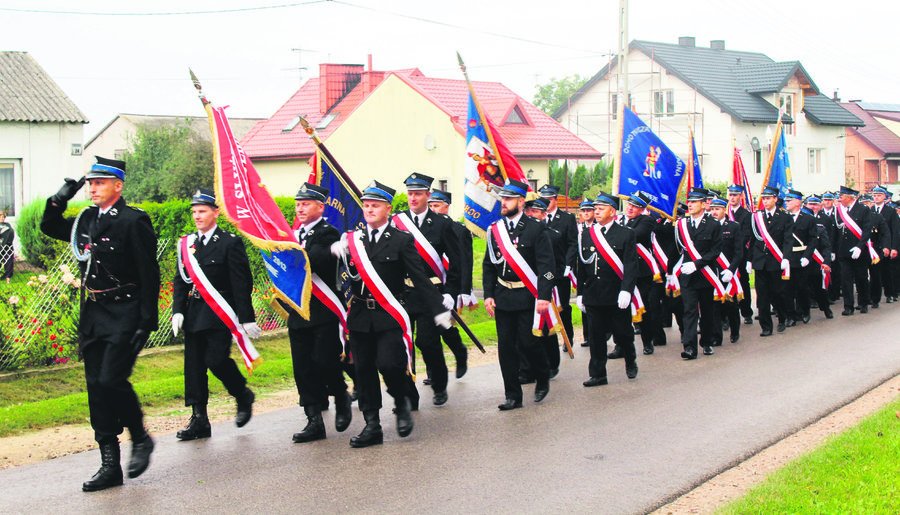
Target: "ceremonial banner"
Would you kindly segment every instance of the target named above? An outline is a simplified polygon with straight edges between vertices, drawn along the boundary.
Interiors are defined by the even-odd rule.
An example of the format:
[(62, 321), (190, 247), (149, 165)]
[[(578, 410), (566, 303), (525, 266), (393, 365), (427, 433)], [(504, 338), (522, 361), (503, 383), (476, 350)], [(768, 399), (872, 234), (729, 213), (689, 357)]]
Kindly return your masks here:
[(696, 148), (694, 135), (692, 127), (689, 130), (690, 137), (689, 135), (691, 150), (687, 164), (686, 183), (686, 191), (689, 192), (693, 188), (704, 188), (703, 183), (700, 163)]
[[(742, 198), (742, 207), (752, 211), (753, 207), (753, 200), (749, 181), (747, 177), (740, 153), (740, 149), (734, 146), (733, 169), (733, 174), (732, 183), (738, 185), (743, 186), (744, 190)], [(731, 220), (733, 221), (733, 214), (729, 207), (729, 215)]]
[(674, 220), (676, 214), (678, 190), (685, 175), (686, 165), (677, 155), (668, 148), (656, 134), (627, 107), (623, 107), (622, 119), (621, 146), (615, 159), (614, 193), (624, 198), (638, 191), (643, 191), (652, 199), (648, 208)]
[(241, 233), (260, 249), (267, 270), (274, 286), (276, 296), (305, 318), (309, 318), (309, 303), (311, 292), (311, 277), (307, 255), (296, 240), (289, 224), (264, 185), (255, 169), (234, 136), (223, 108), (215, 107), (201, 94), (201, 99), (208, 114), (215, 165), (214, 182), (218, 204), (227, 218), (234, 224)]
[[(779, 119), (776, 127), (766, 170), (765, 178), (763, 182), (763, 188), (768, 187), (775, 188), (779, 190), (778, 198), (783, 199), (792, 185), (790, 163), (784, 133), (784, 128), (779, 116)], [(762, 209), (761, 200), (758, 209)]]

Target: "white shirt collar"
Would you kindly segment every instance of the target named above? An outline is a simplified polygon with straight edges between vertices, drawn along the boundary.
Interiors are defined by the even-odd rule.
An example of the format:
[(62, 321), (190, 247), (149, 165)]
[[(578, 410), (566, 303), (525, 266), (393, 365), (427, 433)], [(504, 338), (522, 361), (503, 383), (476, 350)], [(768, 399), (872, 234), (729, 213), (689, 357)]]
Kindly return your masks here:
[(378, 233), (376, 236), (375, 241), (377, 242), (384, 233), (384, 230), (389, 223), (387, 220), (385, 223), (379, 226), (375, 227), (367, 224), (367, 235), (371, 235), (372, 231), (377, 229)]
[(303, 230), (307, 233), (323, 219), (323, 217), (320, 217), (313, 221), (303, 224), (299, 228), (294, 231), (296, 237), (299, 239), (300, 231)]
[(605, 231), (609, 229), (612, 225), (616, 223), (616, 218), (613, 218), (609, 223), (605, 224), (598, 224), (604, 232)]
[(200, 238), (207, 237), (207, 241), (210, 238), (217, 228), (217, 224), (214, 224), (211, 229), (205, 232), (200, 232), (198, 231)]
[(560, 210), (558, 208), (552, 211), (547, 210), (547, 215), (550, 216), (554, 218), (556, 217), (556, 213)]
[(517, 213), (515, 217), (511, 219), (507, 217), (503, 217), (507, 220), (507, 225), (509, 225), (509, 221), (513, 223), (513, 227), (517, 226), (523, 214), (521, 211)]

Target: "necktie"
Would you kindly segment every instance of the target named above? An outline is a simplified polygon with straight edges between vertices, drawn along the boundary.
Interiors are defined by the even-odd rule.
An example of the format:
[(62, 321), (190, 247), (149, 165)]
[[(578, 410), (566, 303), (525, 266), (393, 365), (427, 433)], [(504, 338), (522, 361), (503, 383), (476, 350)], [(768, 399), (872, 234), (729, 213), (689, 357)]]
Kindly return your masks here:
[(413, 219), (414, 223), (417, 228), (420, 227), (419, 218), (419, 216), (418, 215), (414, 215)]
[(605, 236), (606, 235), (609, 228), (610, 227), (606, 226), (602, 228), (602, 232)]
[(553, 216), (552, 214), (548, 214), (547, 219), (548, 224), (553, 221)]
[(370, 232), (369, 243), (372, 244), (376, 242), (379, 229), (375, 229)]
[(201, 247), (205, 247), (207, 238), (205, 235), (201, 234), (199, 235), (200, 241), (200, 243)]
[(766, 222), (771, 221), (772, 217), (772, 214), (770, 212), (766, 212)]
[(303, 241), (305, 238), (306, 233), (306, 229), (305, 228), (301, 228), (299, 231), (299, 233), (298, 237), (299, 241)]
[(514, 229), (514, 223), (511, 221), (509, 221), (508, 224), (508, 228), (509, 232), (512, 232)]

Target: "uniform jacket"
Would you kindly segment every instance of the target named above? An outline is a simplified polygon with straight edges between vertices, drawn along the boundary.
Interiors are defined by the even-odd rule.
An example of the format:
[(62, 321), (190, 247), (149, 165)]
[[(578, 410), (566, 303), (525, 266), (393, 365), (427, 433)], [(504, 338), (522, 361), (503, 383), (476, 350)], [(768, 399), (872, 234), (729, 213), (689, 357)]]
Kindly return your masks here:
[(619, 293), (623, 291), (632, 293), (638, 273), (638, 263), (641, 259), (637, 256), (635, 233), (634, 231), (617, 223), (612, 223), (604, 236), (623, 264), (623, 277), (620, 279), (618, 274), (600, 254), (589, 232), (582, 233), (581, 254), (579, 258), (577, 291), (585, 306), (608, 306), (617, 304)]
[(696, 272), (686, 276), (682, 274), (679, 280), (682, 287), (701, 288), (713, 288), (701, 272), (702, 267), (709, 266), (717, 275), (719, 267), (716, 261), (722, 250), (721, 224), (709, 215), (705, 213), (701, 218), (696, 228), (691, 228), (690, 220), (687, 225), (689, 234), (697, 251), (700, 255), (700, 259), (692, 260), (681, 246), (677, 234), (675, 238), (679, 251), (669, 255), (669, 265), (670, 273), (674, 272), (676, 264), (680, 256), (684, 254), (683, 264), (693, 261), (697, 268)]
[[(625, 226), (633, 230), (635, 235), (636, 243), (641, 244), (652, 254), (651, 235), (655, 225), (652, 219), (647, 214), (642, 214), (632, 219), (626, 219)], [(652, 270), (642, 258), (638, 255), (638, 264), (637, 277), (648, 277), (653, 275)]]
[(878, 227), (878, 238), (876, 239), (873, 225), (873, 243), (881, 256), (881, 250), (885, 248), (896, 250), (900, 250), (900, 237), (897, 236), (900, 234), (900, 219), (895, 210), (885, 204), (880, 211), (880, 213), (876, 212), (876, 205), (871, 208), (875, 221), (879, 222)]
[(722, 253), (729, 261), (729, 269), (733, 274), (740, 270), (744, 274), (744, 268), (743, 264), (745, 260), (744, 256), (745, 252), (744, 238), (742, 228), (738, 222), (728, 220), (726, 217), (721, 224)]
[[(763, 219), (768, 231), (775, 243), (782, 250), (784, 259), (790, 259), (792, 252), (792, 248), (791, 227), (793, 223), (791, 216), (780, 210), (776, 209), (771, 219), (767, 220), (763, 210)], [(781, 271), (781, 263), (771, 254), (763, 241), (754, 237), (752, 248), (752, 265), (754, 270), (777, 271)]]
[(555, 265), (554, 274), (558, 281), (560, 277), (564, 278), (565, 258), (568, 246), (562, 234), (555, 229), (548, 227), (547, 232), (549, 238), (553, 249), (554, 261)]
[(867, 243), (871, 237), (874, 220), (873, 212), (857, 201), (849, 211), (849, 215), (857, 224), (861, 230), (861, 239), (857, 239), (849, 229), (843, 226), (841, 218), (836, 209), (834, 214), (839, 233), (837, 239), (836, 252), (838, 259), (851, 260), (850, 252), (853, 247), (857, 247), (861, 249), (861, 254), (857, 261), (864, 262), (870, 262), (870, 257), (867, 248)]
[[(567, 265), (571, 270), (575, 270), (576, 262), (577, 240), (578, 230), (577, 226), (578, 222), (575, 216), (558, 208), (554, 215), (553, 220), (546, 224), (561, 234), (565, 247), (565, 260), (559, 268), (563, 271)], [(561, 273), (557, 278), (559, 282), (567, 279)]]
[[(790, 258), (791, 268), (797, 268), (801, 266), (800, 262), (802, 258), (807, 258), (810, 262), (813, 261), (813, 254), (818, 245), (817, 226), (815, 219), (811, 216), (803, 212), (799, 212), (796, 219), (791, 226), (791, 232), (788, 240), (793, 249)], [(789, 213), (788, 216), (794, 216)]]
[[(201, 269), (214, 287), (232, 308), (242, 324), (256, 321), (251, 299), (253, 284), (247, 254), (242, 240), (233, 234), (217, 227), (205, 245), (196, 240), (192, 249)], [(183, 328), (185, 332), (195, 332), (214, 329), (225, 330), (226, 326), (199, 294), (193, 294), (194, 286), (182, 280), (181, 273), (177, 271), (174, 278), (173, 313), (184, 314)]]
[[(366, 249), (375, 271), (393, 295), (408, 309), (409, 301), (406, 296), (407, 290), (404, 281), (408, 278), (412, 281), (424, 308), (435, 315), (445, 311), (440, 293), (430, 280), (423, 261), (417, 252), (411, 235), (388, 224), (375, 243), (369, 243), (366, 230), (362, 230), (360, 237)], [(374, 309), (368, 309), (365, 301), (353, 299), (348, 314), (348, 327), (349, 331), (378, 332), (399, 328), (398, 324), (391, 315), (386, 312), (381, 305), (374, 301)], [(375, 299), (358, 274), (355, 264), (351, 263), (349, 269), (352, 281), (352, 290), (355, 297), (365, 299)]]
[[(658, 243), (665, 253), (668, 258), (679, 252), (675, 242), (674, 226), (671, 220), (662, 217), (657, 220), (653, 230)], [(667, 273), (672, 273), (670, 268)], [(668, 262), (664, 265), (668, 268)], [(663, 273), (667, 272), (663, 269)]]
[[(447, 216), (436, 213), (430, 210), (426, 210), (420, 221), (419, 229), (440, 256), (446, 255), (450, 265), (447, 274), (446, 284), (437, 284), (437, 289), (442, 293), (450, 294), (454, 299), (461, 293), (462, 259), (459, 239), (453, 229), (454, 221)], [(407, 284), (407, 311), (412, 314), (426, 313), (430, 311), (425, 297), (426, 293), (415, 288), (410, 288)], [(429, 278), (437, 277), (433, 269), (419, 256), (424, 271)], [(412, 221), (413, 215), (409, 209), (405, 212)]]
[[(736, 222), (740, 225), (740, 229), (743, 240), (743, 259), (746, 261), (750, 259), (752, 254), (750, 251), (751, 245), (754, 238), (751, 223), (751, 212), (742, 206), (739, 206), (733, 213)], [(730, 205), (727, 209), (731, 209)]]
[[(85, 262), (78, 263), (83, 277), (82, 286), (92, 290), (113, 290), (117, 288), (123, 293), (117, 301), (114, 297), (95, 301), (87, 297), (80, 311), (79, 334), (83, 337), (108, 338), (112, 341), (128, 341), (138, 328), (149, 332), (158, 329), (158, 300), (160, 288), (160, 272), (156, 257), (157, 239), (148, 215), (142, 211), (128, 206), (121, 197), (101, 219), (97, 219), (99, 210), (95, 205), (82, 212), (76, 232), (76, 245), (82, 253), (88, 245), (91, 252), (90, 269)], [(41, 223), (41, 231), (55, 239), (69, 241), (75, 219), (62, 217), (67, 203), (58, 204), (48, 199)]]
[[(339, 300), (343, 301), (343, 297), (338, 288), (338, 259), (331, 253), (330, 246), (341, 238), (337, 229), (322, 218), (306, 233), (300, 242), (305, 248), (312, 272), (316, 274), (331, 290)], [(326, 324), (337, 324), (338, 320), (336, 315), (314, 296), (310, 296), (310, 320), (305, 320), (294, 310), (289, 307), (285, 310), (289, 312), (288, 325), (289, 329), (298, 329)]]
[[(556, 281), (556, 266), (547, 226), (523, 214), (509, 237), (518, 251), (536, 274), (539, 299), (549, 301)], [(504, 260), (496, 265), (492, 262), (490, 254), (492, 249), (488, 247), (482, 262), (484, 298), (494, 298), (497, 310), (508, 311), (533, 310), (536, 300), (527, 287), (510, 289), (500, 284), (498, 279), (510, 282), (517, 282), (521, 280)], [(502, 260), (502, 255), (497, 244), (493, 248), (495, 260)], [(507, 223), (505, 217), (494, 223)]]
[(472, 279), (473, 271), (473, 242), (471, 233), (462, 223), (454, 222), (451, 227), (459, 242), (460, 246), (460, 293), (469, 294), (473, 289)]
[[(820, 225), (824, 230), (824, 236), (827, 237), (828, 242), (829, 254), (836, 252), (835, 247), (839, 234), (833, 212), (831, 215), (826, 214), (824, 210), (820, 210), (815, 217), (818, 225)], [(819, 230), (819, 240), (822, 241), (823, 232)], [(822, 252), (824, 258), (824, 252), (821, 247), (819, 252)]]

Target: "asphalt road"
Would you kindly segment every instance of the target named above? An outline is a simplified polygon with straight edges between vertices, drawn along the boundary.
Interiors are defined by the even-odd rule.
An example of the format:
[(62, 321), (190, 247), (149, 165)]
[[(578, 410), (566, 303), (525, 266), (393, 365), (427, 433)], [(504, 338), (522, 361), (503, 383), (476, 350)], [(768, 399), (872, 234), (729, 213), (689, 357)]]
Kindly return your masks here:
[[(588, 389), (580, 385), (586, 377), (587, 349), (578, 348), (575, 361), (566, 359), (546, 401), (536, 406), (530, 399), (533, 386), (526, 386), (526, 408), (502, 413), (495, 408), (504, 396), (497, 364), (473, 368), (463, 380), (450, 383), (450, 403), (440, 408), (431, 407), (426, 389), (412, 436), (400, 440), (389, 408), (382, 409), (385, 445), (364, 449), (350, 449), (348, 439), (365, 425), (358, 410), (350, 429), (341, 435), (333, 431), (333, 411), (326, 415), (329, 439), (311, 444), (291, 444), (291, 435), (303, 426), (301, 409), (293, 408), (259, 415), (240, 431), (230, 423), (213, 426), (213, 439), (197, 442), (178, 442), (172, 434), (159, 434), (152, 465), (143, 476), (120, 487), (92, 494), (80, 493), (80, 484), (98, 468), (99, 454), (93, 451), (0, 472), (0, 513), (93, 513), (176, 512), (244, 513), (396, 513), (418, 511), (433, 513), (487, 512), (502, 513), (635, 513), (649, 511), (777, 440), (818, 419), (900, 372), (900, 345), (896, 336), (900, 307), (885, 305), (869, 314), (826, 321), (818, 313), (810, 324), (767, 339), (758, 338), (758, 326), (744, 326), (741, 343), (721, 346), (715, 355), (684, 363), (679, 357), (680, 345), (670, 343), (649, 357), (639, 356), (640, 375), (636, 380), (626, 380), (622, 360), (609, 363), (610, 385)], [(677, 342), (676, 333), (669, 329), (669, 342)]]

